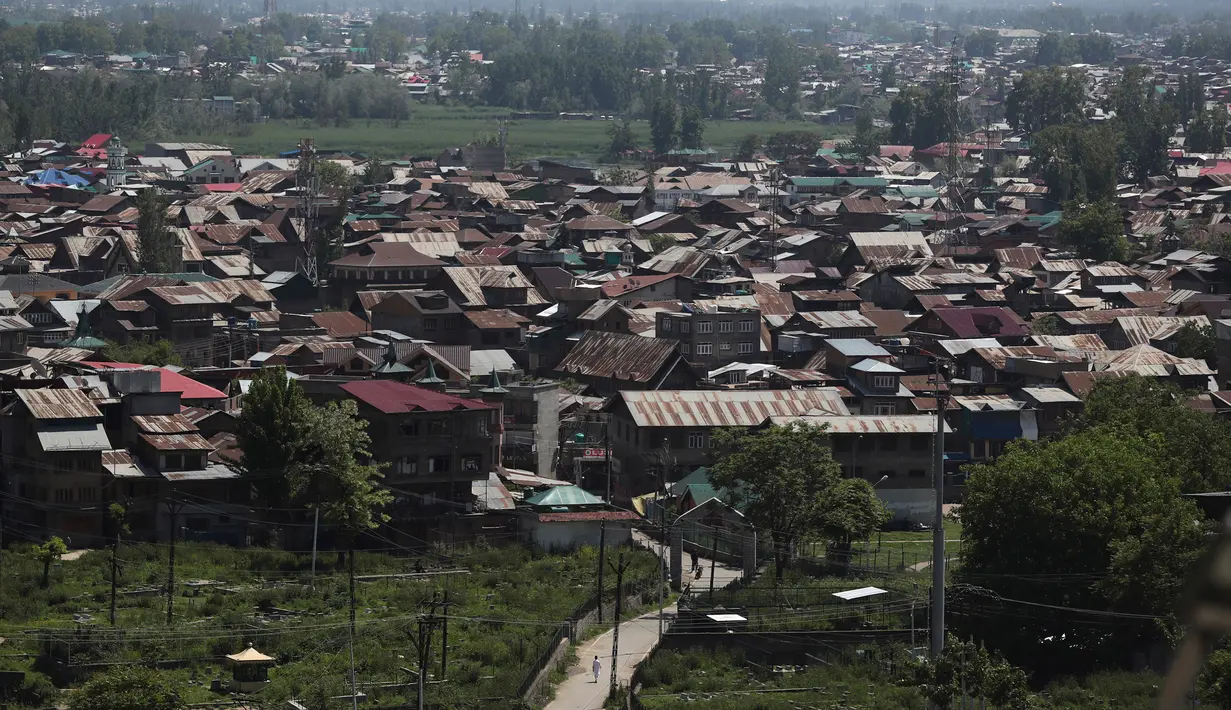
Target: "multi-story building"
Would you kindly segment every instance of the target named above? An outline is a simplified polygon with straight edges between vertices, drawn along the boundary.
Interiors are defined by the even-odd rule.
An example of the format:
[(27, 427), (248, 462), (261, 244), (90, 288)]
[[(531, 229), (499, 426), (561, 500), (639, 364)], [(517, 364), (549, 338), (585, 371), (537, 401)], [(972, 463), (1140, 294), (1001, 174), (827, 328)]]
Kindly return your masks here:
[(679, 340), (681, 354), (691, 363), (703, 369), (714, 369), (733, 362), (760, 362), (763, 358), (761, 348), (760, 329), (760, 309), (712, 304), (699, 305), (677, 312), (660, 312), (656, 314), (656, 338)]

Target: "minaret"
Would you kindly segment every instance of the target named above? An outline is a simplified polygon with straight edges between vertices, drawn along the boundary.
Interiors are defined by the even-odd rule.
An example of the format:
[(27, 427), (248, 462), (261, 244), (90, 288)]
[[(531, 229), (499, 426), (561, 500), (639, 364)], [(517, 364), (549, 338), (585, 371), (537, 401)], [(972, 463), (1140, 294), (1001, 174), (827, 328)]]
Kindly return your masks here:
[(127, 179), (126, 161), (127, 151), (117, 136), (113, 135), (107, 144), (107, 154), (106, 183), (109, 189), (115, 190), (125, 186)]

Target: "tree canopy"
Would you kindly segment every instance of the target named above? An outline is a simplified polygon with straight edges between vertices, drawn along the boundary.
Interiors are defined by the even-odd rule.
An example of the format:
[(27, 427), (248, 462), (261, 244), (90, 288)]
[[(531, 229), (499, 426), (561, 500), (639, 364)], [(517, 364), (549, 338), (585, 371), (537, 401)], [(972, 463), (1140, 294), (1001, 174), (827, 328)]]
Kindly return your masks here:
[(726, 491), (728, 503), (740, 510), (755, 527), (771, 536), (774, 543), (777, 578), (781, 578), (794, 545), (806, 536), (824, 536), (848, 551), (850, 541), (865, 538), (890, 517), (865, 480), (843, 480), (840, 467), (833, 459), (827, 436), (823, 428), (793, 422), (783, 426), (772, 426), (756, 432), (734, 429), (717, 429), (712, 437), (719, 453), (711, 474), (713, 484)]
[(167, 200), (157, 193), (154, 188), (146, 188), (139, 193), (136, 204), (139, 214), (137, 229), (137, 253), (142, 271), (146, 273), (165, 273), (178, 271), (182, 262), (181, 247), (176, 237), (167, 227)]
[(73, 693), (68, 704), (70, 710), (183, 710), (185, 703), (167, 675), (145, 667), (119, 665), (93, 677), (79, 690)]
[(1125, 234), (1124, 219), (1116, 202), (1107, 198), (1093, 202), (1081, 203), (1074, 201), (1065, 203), (1058, 236), (1061, 243), (1076, 251), (1079, 256), (1100, 261), (1125, 261), (1129, 252), (1129, 244)]

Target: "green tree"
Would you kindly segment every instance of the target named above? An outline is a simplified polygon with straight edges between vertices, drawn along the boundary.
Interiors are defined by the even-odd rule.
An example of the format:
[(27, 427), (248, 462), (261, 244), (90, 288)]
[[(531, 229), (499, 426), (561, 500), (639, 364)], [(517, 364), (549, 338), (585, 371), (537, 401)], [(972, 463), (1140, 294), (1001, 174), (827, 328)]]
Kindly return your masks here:
[(1167, 472), (1178, 480), (1184, 493), (1194, 493), (1227, 489), (1231, 484), (1231, 424), (1187, 406), (1185, 394), (1174, 386), (1154, 378), (1132, 376), (1101, 381), (1087, 397), (1082, 415), (1077, 421), (1078, 428), (1091, 428), (1099, 426), (1114, 426), (1155, 442), (1156, 454)]
[(939, 657), (926, 659), (915, 667), (915, 685), (926, 698), (938, 707), (947, 708), (964, 693), (973, 700), (989, 701), (1000, 710), (1027, 710), (1032, 707), (1033, 696), (1029, 692), (1026, 674), (1003, 659), (991, 656), (985, 648), (970, 641), (963, 641), (950, 634), (947, 638), (944, 650)]
[(318, 160), (316, 168), (318, 180), (322, 186), (329, 186), (347, 192), (352, 191), (354, 186), (354, 176), (339, 162), (328, 160)]
[(1083, 107), (1086, 97), (1086, 76), (1079, 70), (1053, 67), (1028, 71), (1015, 83), (1006, 101), (1006, 119), (1013, 128), (1032, 133), (1038, 132), (1049, 126), (1084, 120)]
[(136, 203), (139, 214), (137, 228), (137, 253), (142, 271), (146, 273), (167, 273), (177, 271), (181, 260), (180, 245), (176, 237), (167, 227), (167, 201), (152, 188), (147, 188), (139, 193)]
[(163, 339), (151, 342), (139, 340), (124, 344), (120, 344), (113, 341), (107, 341), (102, 351), (103, 356), (115, 362), (135, 363), (155, 366), (182, 365), (182, 359), (174, 350), (171, 342)]
[(1115, 127), (1124, 136), (1121, 145), (1121, 164), (1124, 173), (1141, 185), (1151, 176), (1165, 173), (1168, 163), (1167, 150), (1175, 128), (1175, 117), (1173, 108), (1157, 99), (1149, 70), (1141, 65), (1126, 68), (1118, 85), (1112, 90), (1111, 105), (1116, 112)]
[(750, 161), (762, 147), (763, 143), (761, 136), (754, 134), (747, 134), (740, 139), (736, 146), (734, 156), (736, 160), (743, 161)]
[[(960, 635), (972, 633), (1012, 661), (1050, 672), (1079, 673), (1095, 664), (1125, 662), (1128, 650), (1144, 640), (1161, 638), (1171, 625), (1124, 615), (1097, 626), (1081, 622), (1095, 617), (1068, 609), (1170, 618), (1186, 572), (1203, 547), (1203, 517), (1193, 503), (1181, 497), (1181, 486), (1160, 458), (1155, 441), (1116, 426), (1100, 425), (1041, 443), (1023, 442), (1010, 446), (995, 462), (969, 467), (962, 510), (963, 532), (957, 591), (951, 593)], [(1047, 613), (1026, 613), (1030, 610), (1049, 609)]]
[(250, 389), (244, 396), (243, 405), (236, 427), (237, 444), (243, 453), (237, 467), (251, 479), (261, 504), (269, 508), (283, 508), (290, 501), (291, 489), (283, 472), (295, 461), (310, 404), (297, 382), (288, 377), (285, 368), (265, 368), (253, 379)]
[(1036, 58), (1036, 63), (1041, 66), (1048, 66), (1075, 63), (1079, 56), (1076, 41), (1070, 36), (1065, 36), (1052, 32), (1044, 35), (1038, 42)]
[(323, 520), (340, 529), (349, 541), (362, 532), (375, 528), (389, 518), (378, 510), (392, 501), (392, 495), (378, 484), (382, 476), (379, 465), (359, 463), (371, 459), (370, 436), (367, 431), (367, 422), (359, 417), (356, 403), (351, 399), (328, 403), (326, 407), (308, 407), (300, 426), (295, 427), (298, 440), (293, 462), (287, 470), (288, 487), (292, 498), (307, 506), (320, 509)]
[(679, 142), (681, 147), (687, 149), (698, 149), (702, 148), (705, 126), (705, 122), (699, 109), (693, 105), (688, 105), (683, 109), (680, 121), (680, 133)]
[(608, 169), (604, 170), (600, 179), (601, 184), (615, 186), (633, 186), (641, 177), (638, 172), (632, 170), (616, 167), (618, 168)]
[(1231, 649), (1224, 648), (1213, 652), (1206, 661), (1201, 674), (1198, 679), (1197, 688), (1198, 698), (1202, 704), (1217, 708), (1231, 708)]
[(651, 141), (655, 151), (660, 155), (665, 154), (673, 148), (677, 137), (677, 107), (675, 101), (669, 98), (661, 97), (654, 103), (650, 117)]
[(786, 426), (773, 426), (755, 433), (733, 428), (716, 430), (712, 438), (719, 453), (711, 475), (714, 485), (725, 490), (728, 503), (740, 510), (753, 526), (769, 534), (774, 544), (776, 578), (781, 579), (794, 545), (807, 535), (830, 535), (835, 542), (846, 545), (865, 531), (868, 522), (884, 518), (883, 507), (874, 497), (868, 501), (869, 487), (843, 482), (839, 465), (833, 460), (827, 434), (822, 427), (794, 423)]
[(865, 106), (857, 112), (854, 127), (854, 133), (852, 139), (844, 145), (843, 150), (857, 154), (863, 158), (880, 155), (880, 148), (885, 136), (883, 131), (875, 127), (871, 110)]
[(62, 556), (68, 552), (67, 546), (63, 540), (57, 536), (53, 536), (47, 541), (41, 545), (37, 546), (34, 551), (36, 559), (43, 564), (42, 586), (46, 588), (49, 584), (50, 570), (52, 564), (59, 560)]
[(780, 32), (774, 32), (767, 38), (766, 67), (762, 88), (764, 101), (770, 106), (785, 113), (795, 108), (798, 101), (800, 80), (802, 73), (802, 62), (799, 50), (790, 37)]
[(1078, 124), (1065, 124), (1045, 127), (1034, 135), (1031, 141), (1031, 168), (1042, 178), (1051, 191), (1052, 198), (1060, 202), (1111, 199), (1118, 180), (1119, 134), (1106, 126), (1086, 126)]
[(1000, 38), (996, 30), (984, 29), (972, 33), (965, 38), (964, 47), (966, 54), (971, 57), (993, 57), (998, 49)]
[(1183, 325), (1175, 336), (1176, 340), (1176, 355), (1180, 357), (1201, 359), (1211, 364), (1216, 363), (1217, 357), (1217, 341), (1213, 328), (1208, 325), (1199, 325), (1189, 321)]
[(774, 132), (767, 139), (764, 147), (767, 154), (778, 160), (794, 157), (812, 158), (823, 143), (820, 134), (807, 130)]
[(830, 542), (829, 548), (832, 555), (841, 561), (844, 566), (849, 565), (852, 545), (855, 541), (867, 539), (893, 516), (879, 499), (871, 483), (861, 478), (851, 478), (834, 481), (822, 494), (817, 528)]
[(1210, 110), (1203, 109), (1198, 111), (1189, 124), (1187, 148), (1192, 152), (1205, 153), (1220, 153), (1226, 148), (1226, 136), (1228, 121), (1228, 114), (1225, 106), (1219, 105)]
[(387, 165), (377, 158), (373, 158), (364, 165), (364, 170), (362, 174), (362, 183), (365, 185), (378, 185), (386, 183), (393, 178), (393, 170)]
[(606, 155), (610, 160), (618, 160), (622, 154), (637, 150), (637, 142), (630, 121), (625, 120), (618, 122), (612, 122), (609, 126), (607, 132), (609, 139)]
[(1030, 330), (1033, 335), (1063, 335), (1062, 322), (1058, 316), (1053, 313), (1038, 315), (1030, 322)]
[(186, 706), (178, 691), (168, 677), (155, 670), (139, 666), (126, 666), (120, 665), (93, 677), (78, 691), (73, 693), (68, 704), (69, 710), (183, 710)]
[(1125, 234), (1125, 223), (1119, 207), (1114, 200), (1106, 199), (1090, 203), (1065, 202), (1058, 235), (1059, 241), (1075, 251), (1079, 256), (1100, 261), (1125, 261), (1129, 252), (1129, 244)]

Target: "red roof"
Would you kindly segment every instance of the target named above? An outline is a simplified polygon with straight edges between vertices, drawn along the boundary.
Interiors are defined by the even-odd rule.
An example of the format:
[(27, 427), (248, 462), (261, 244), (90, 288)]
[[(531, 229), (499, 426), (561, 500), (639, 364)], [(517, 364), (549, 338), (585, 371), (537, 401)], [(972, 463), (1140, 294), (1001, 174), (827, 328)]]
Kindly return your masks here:
[(628, 292), (635, 291), (648, 286), (664, 282), (680, 275), (673, 273), (664, 275), (642, 275), (613, 279), (602, 284), (601, 289), (605, 298), (616, 298)]
[(336, 338), (345, 338), (369, 332), (370, 327), (367, 323), (353, 313), (341, 311), (335, 312), (325, 312), (313, 314), (311, 318), (316, 325), (325, 329), (330, 336)]
[(112, 138), (112, 134), (99, 133), (91, 136), (82, 143), (81, 148), (88, 149), (98, 149), (105, 148), (108, 141)]
[(182, 399), (194, 400), (207, 399), (226, 399), (227, 395), (221, 391), (166, 368), (145, 365), (134, 363), (100, 362), (83, 362), (82, 364), (101, 371), (111, 369), (142, 369), (157, 370), (160, 374), (160, 388), (162, 392), (179, 392)]
[(365, 380), (345, 383), (340, 388), (354, 398), (386, 414), (402, 413), (416, 411), (438, 412), (469, 409), (474, 410), (491, 409), (495, 407), (479, 400), (464, 398), (430, 389), (386, 380)]
[(637, 520), (640, 516), (632, 512), (626, 511), (607, 511), (585, 511), (541, 514), (537, 516), (539, 522), (547, 523), (552, 522), (606, 521), (616, 521)]
[(216, 184), (204, 184), (202, 185), (207, 191), (212, 193), (217, 192), (236, 192), (240, 190), (243, 185), (240, 183), (220, 183)]
[[(972, 338), (1006, 336), (1011, 337), (1028, 335), (1029, 332), (1024, 321), (1014, 312), (1007, 307), (934, 307), (930, 312), (947, 326), (956, 338)], [(916, 322), (924, 322), (929, 315), (925, 315)], [(910, 329), (914, 328), (916, 324), (911, 324)]]

